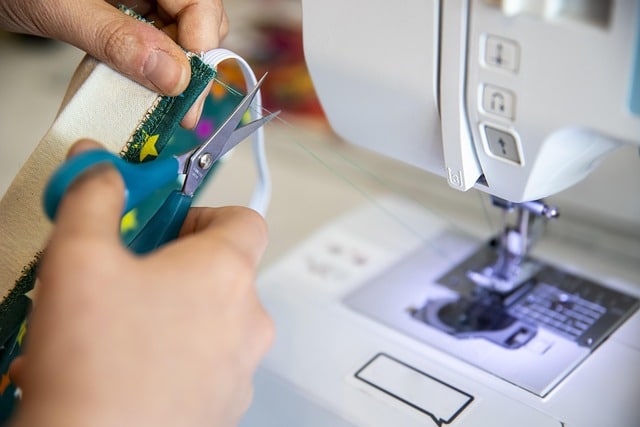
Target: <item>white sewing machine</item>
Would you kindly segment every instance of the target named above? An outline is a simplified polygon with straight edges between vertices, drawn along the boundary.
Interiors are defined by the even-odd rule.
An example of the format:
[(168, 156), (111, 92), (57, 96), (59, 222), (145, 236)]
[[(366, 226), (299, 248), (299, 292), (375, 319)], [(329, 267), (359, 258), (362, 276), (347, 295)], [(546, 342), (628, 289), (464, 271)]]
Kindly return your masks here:
[[(443, 176), (451, 187), (461, 190), (477, 189), (492, 196), (493, 204), (504, 211), (505, 225), (490, 243), (410, 203), (394, 198), (381, 199), (324, 227), (269, 270), (260, 278), (260, 290), (278, 326), (278, 340), (257, 376), (255, 402), (242, 424), (249, 426), (573, 426), (640, 426), (640, 265), (640, 197), (640, 1), (555, 0), (403, 0), (303, 0), (303, 17), (306, 57), (317, 90), (332, 127), (346, 140)], [(582, 244), (551, 236), (530, 252), (541, 225), (566, 205), (572, 213), (550, 222), (561, 231), (576, 218), (586, 219)], [(599, 175), (583, 190), (565, 191), (591, 173), (605, 156), (623, 146), (618, 175)], [(603, 250), (600, 239), (608, 229), (626, 230), (627, 237)], [(539, 199), (557, 195), (550, 204)]]

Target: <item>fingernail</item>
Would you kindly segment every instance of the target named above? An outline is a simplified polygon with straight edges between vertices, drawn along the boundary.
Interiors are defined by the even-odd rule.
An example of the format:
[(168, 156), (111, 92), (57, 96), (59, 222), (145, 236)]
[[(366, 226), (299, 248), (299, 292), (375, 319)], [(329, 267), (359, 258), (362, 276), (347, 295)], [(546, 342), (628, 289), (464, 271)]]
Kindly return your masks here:
[(173, 57), (166, 52), (161, 50), (153, 50), (145, 62), (143, 72), (146, 78), (164, 94), (173, 95), (179, 94), (188, 85), (188, 75), (184, 67)]

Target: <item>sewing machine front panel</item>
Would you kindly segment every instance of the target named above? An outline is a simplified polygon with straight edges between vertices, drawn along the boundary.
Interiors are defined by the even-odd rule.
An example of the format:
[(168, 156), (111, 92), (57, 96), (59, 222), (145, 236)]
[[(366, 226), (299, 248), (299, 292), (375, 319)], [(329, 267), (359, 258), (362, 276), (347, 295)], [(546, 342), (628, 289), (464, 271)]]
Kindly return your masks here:
[[(322, 228), (262, 275), (260, 282), (261, 294), (279, 329), (278, 338), (262, 369), (264, 378), (270, 378), (256, 394), (266, 393), (272, 381), (288, 384), (316, 408), (299, 415), (298, 423), (312, 422), (314, 411), (328, 412), (353, 425), (379, 426), (398, 425), (434, 425), (447, 419), (455, 426), (501, 425), (543, 426), (578, 425), (582, 426), (633, 425), (640, 417), (640, 410), (634, 401), (640, 394), (640, 344), (640, 316), (637, 311), (592, 352), (553, 330), (541, 329), (533, 340), (520, 349), (505, 349), (483, 338), (455, 338), (412, 317), (410, 307), (419, 307), (430, 299), (450, 296), (455, 292), (435, 282), (455, 265), (485, 243), (483, 239), (449, 228), (450, 224), (401, 199), (391, 198), (376, 201), (346, 215)], [(437, 405), (421, 407), (396, 389), (390, 391), (388, 381), (373, 384), (360, 380), (357, 375), (378, 357), (388, 357), (442, 384), (472, 399), (457, 412)], [(618, 279), (610, 278), (606, 286), (637, 299), (640, 295), (640, 285), (632, 279), (640, 277), (640, 267), (631, 260), (615, 262), (603, 255), (558, 239), (547, 243), (545, 248), (553, 262), (591, 277), (603, 277), (616, 270)], [(247, 419), (269, 416), (259, 400)], [(408, 390), (422, 382), (402, 372)], [(563, 258), (562, 253), (574, 254)]]

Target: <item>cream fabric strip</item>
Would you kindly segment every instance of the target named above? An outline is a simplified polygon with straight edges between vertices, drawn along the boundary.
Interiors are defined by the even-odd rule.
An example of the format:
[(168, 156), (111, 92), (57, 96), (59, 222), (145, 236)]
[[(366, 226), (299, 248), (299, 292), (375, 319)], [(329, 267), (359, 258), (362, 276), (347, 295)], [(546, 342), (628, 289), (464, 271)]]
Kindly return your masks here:
[(0, 202), (0, 298), (4, 298), (21, 276), (23, 268), (29, 264), (37, 253), (43, 249), (51, 229), (51, 224), (43, 213), (41, 197), (46, 182), (57, 166), (63, 161), (70, 146), (79, 139), (90, 138), (105, 144), (107, 149), (116, 153), (120, 152), (147, 112), (157, 100), (158, 94), (130, 80), (90, 57), (85, 57), (73, 77), (59, 113), (49, 130), (14, 179)]

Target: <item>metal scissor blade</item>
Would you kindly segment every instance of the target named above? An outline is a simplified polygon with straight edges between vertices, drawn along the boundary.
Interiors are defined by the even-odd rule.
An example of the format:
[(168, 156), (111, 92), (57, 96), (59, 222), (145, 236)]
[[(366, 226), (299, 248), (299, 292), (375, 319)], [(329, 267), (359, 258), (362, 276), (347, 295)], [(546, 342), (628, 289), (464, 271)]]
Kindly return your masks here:
[[(237, 128), (250, 105), (266, 78), (266, 73), (257, 83), (253, 89), (248, 93), (236, 107), (231, 114), (209, 139), (191, 153), (187, 160), (186, 155), (182, 158), (178, 158), (179, 165), (186, 174), (182, 190), (184, 194), (192, 195), (200, 185), (213, 165), (219, 158), (245, 138), (243, 138), (233, 144), (228, 144), (230, 138), (232, 138)], [(256, 129), (271, 119), (271, 115), (264, 118), (269, 119), (259, 124)], [(251, 122), (248, 126), (255, 122)]]
[(267, 74), (265, 74), (258, 82), (254, 88), (248, 93), (236, 107), (231, 114), (209, 139), (203, 143), (199, 149), (195, 151), (191, 158), (192, 163), (206, 153), (210, 156), (213, 163), (222, 156), (222, 152), (227, 142), (240, 123), (244, 115), (248, 109), (256, 94), (257, 94), (265, 79)]
[(228, 139), (226, 143), (222, 148), (218, 157), (220, 158), (237, 146), (241, 142), (267, 123), (280, 114), (280, 110), (255, 120), (235, 130)]

